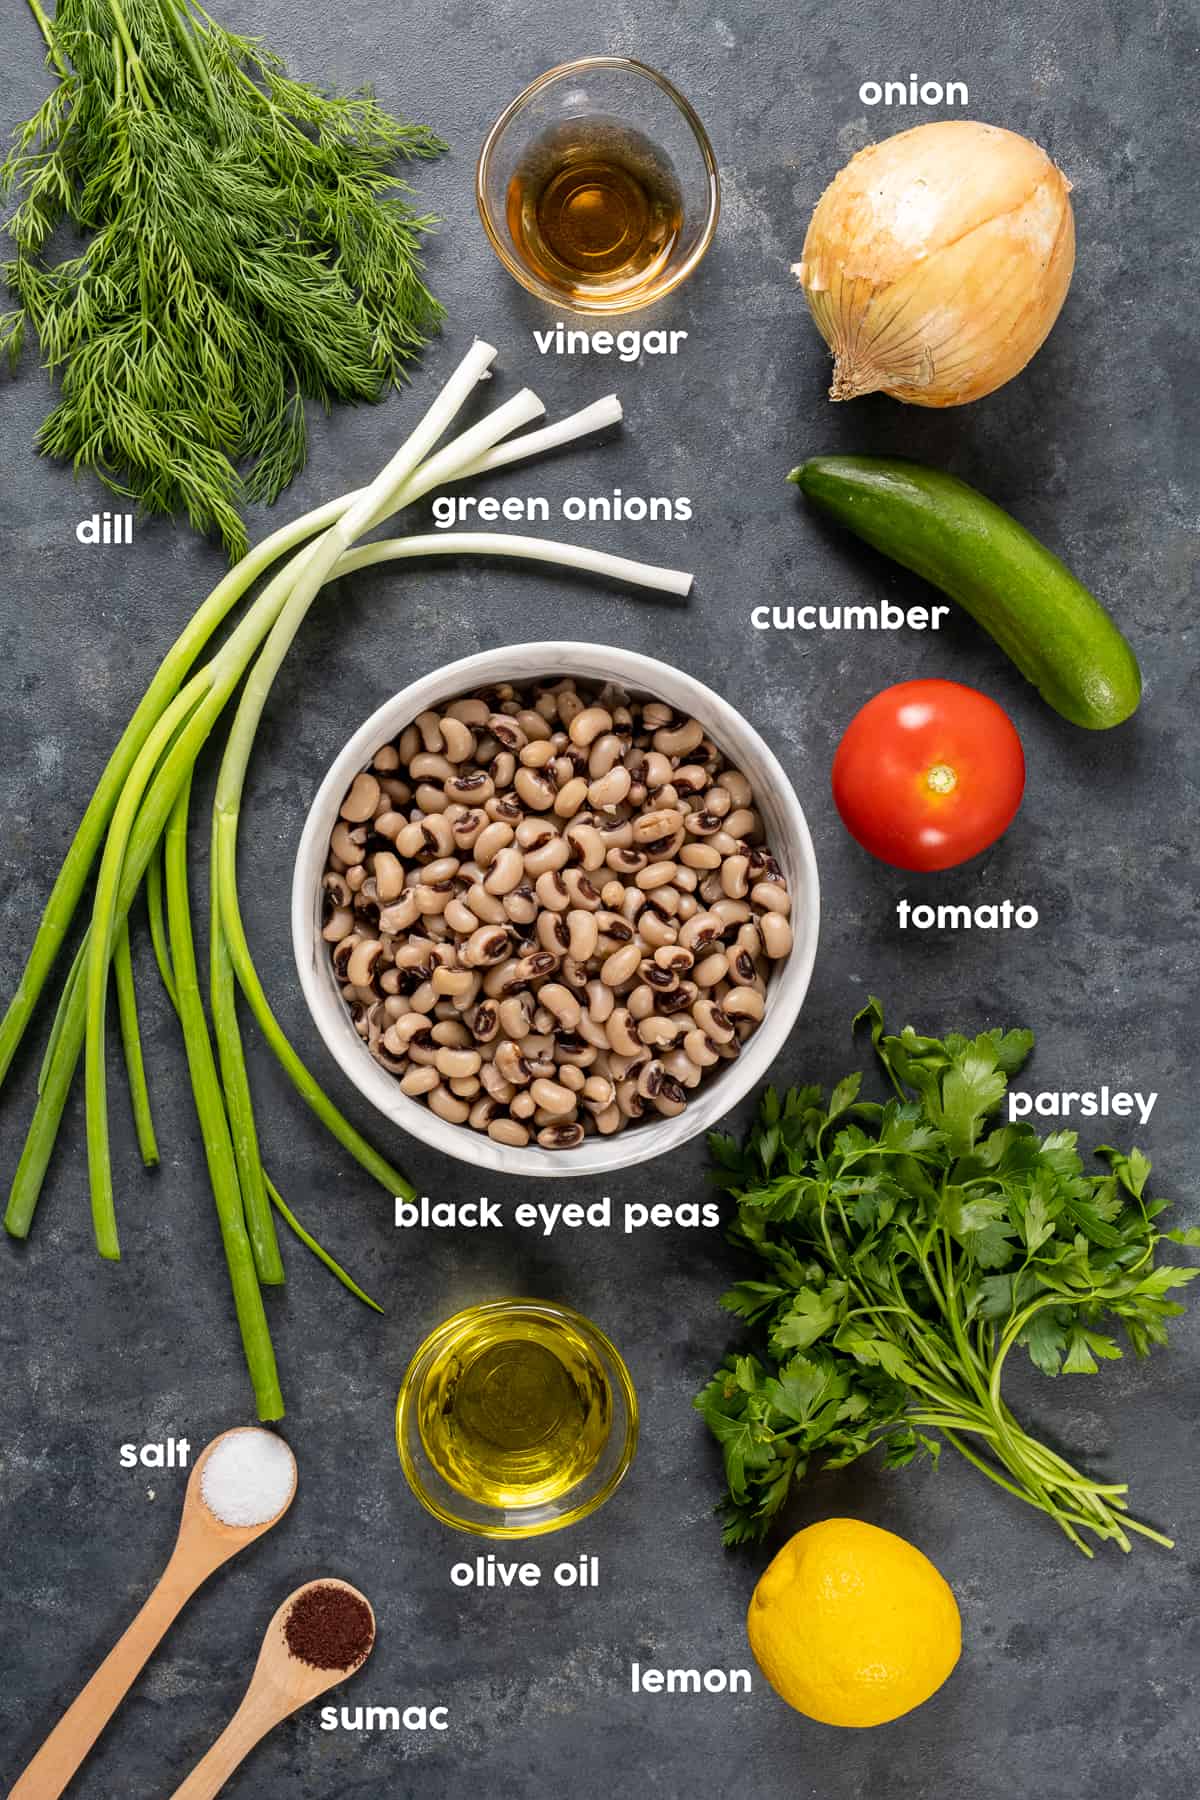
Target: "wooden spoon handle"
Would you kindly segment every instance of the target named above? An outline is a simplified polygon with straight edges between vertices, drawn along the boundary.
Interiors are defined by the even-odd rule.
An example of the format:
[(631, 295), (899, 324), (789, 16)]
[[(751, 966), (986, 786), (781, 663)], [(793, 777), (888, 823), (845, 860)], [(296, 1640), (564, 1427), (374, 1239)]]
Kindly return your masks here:
[(209, 1800), (219, 1792), (253, 1747), (293, 1708), (285, 1706), (282, 1713), (263, 1704), (263, 1695), (252, 1685), (225, 1730), (172, 1796), (170, 1800)]
[(10, 1791), (9, 1800), (58, 1800), (183, 1605), (211, 1571), (209, 1567), (187, 1568), (174, 1557), (143, 1607), (50, 1734)]

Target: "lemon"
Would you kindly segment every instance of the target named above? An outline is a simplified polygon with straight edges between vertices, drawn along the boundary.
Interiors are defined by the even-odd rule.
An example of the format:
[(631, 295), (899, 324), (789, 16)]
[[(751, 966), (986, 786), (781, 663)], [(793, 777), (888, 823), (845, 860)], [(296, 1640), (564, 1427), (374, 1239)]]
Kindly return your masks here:
[(751, 1648), (767, 1680), (786, 1702), (815, 1721), (847, 1727), (873, 1726), (897, 1718), (930, 1698), (953, 1671), (961, 1650), (961, 1617), (952, 1591), (937, 1569), (916, 1547), (895, 1534), (857, 1520), (834, 1517), (793, 1535), (764, 1572), (752, 1597), (747, 1620)]

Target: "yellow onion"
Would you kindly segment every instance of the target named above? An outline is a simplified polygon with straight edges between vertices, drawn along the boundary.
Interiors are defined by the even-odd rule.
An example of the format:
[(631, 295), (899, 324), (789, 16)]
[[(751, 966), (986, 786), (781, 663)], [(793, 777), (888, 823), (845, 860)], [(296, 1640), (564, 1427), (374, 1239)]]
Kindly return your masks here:
[(818, 328), (835, 355), (831, 398), (839, 401), (879, 390), (912, 404), (938, 408), (962, 404), (992, 392), (1020, 372), (1048, 335), (1065, 299), (1074, 266), (1074, 226), (1067, 179), (1039, 146), (1012, 131), (971, 121), (942, 121), (917, 127), (862, 150), (841, 170), (820, 198), (809, 226), (797, 275)]

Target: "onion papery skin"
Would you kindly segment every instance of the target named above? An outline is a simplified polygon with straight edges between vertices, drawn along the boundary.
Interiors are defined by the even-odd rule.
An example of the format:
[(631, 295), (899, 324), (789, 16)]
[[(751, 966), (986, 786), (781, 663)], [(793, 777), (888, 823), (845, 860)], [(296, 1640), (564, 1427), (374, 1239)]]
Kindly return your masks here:
[(1074, 267), (1074, 226), (1069, 181), (1039, 146), (1018, 134), (979, 122), (948, 119), (918, 127), (860, 151), (824, 191), (810, 221), (801, 262), (794, 266), (816, 325), (835, 355), (831, 398), (839, 401), (880, 390), (903, 402), (929, 407), (957, 406), (990, 394), (1019, 373), (1045, 340), (1065, 300)]

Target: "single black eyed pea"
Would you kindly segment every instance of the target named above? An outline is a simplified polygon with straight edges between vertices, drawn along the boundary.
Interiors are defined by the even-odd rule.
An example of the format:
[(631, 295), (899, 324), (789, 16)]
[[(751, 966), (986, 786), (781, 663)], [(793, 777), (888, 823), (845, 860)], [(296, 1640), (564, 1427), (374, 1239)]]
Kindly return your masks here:
[(715, 950), (703, 956), (693, 969), (693, 978), (697, 986), (702, 989), (712, 988), (726, 979), (728, 972), (728, 960), (725, 951)]
[(337, 944), (351, 934), (355, 921), (355, 914), (349, 906), (335, 909), (322, 929), (322, 936), (326, 942)]
[(476, 736), (466, 723), (460, 719), (447, 714), (440, 719), (440, 729), (446, 756), (454, 765), (468, 761), (474, 756), (476, 748)]
[(459, 858), (452, 856), (444, 856), (435, 859), (422, 867), (419, 872), (419, 877), (422, 884), (436, 887), (450, 881), (458, 874), (460, 867)]
[(526, 926), (534, 922), (538, 915), (538, 903), (534, 888), (524, 879), (520, 885), (502, 899), (506, 915), (517, 926)]
[(521, 1147), (528, 1144), (530, 1133), (519, 1121), (511, 1117), (500, 1117), (492, 1120), (486, 1127), (488, 1136), (500, 1144), (512, 1147)]
[(530, 1080), (529, 1070), (520, 1046), (512, 1040), (504, 1039), (497, 1048), (492, 1065), (500, 1077), (515, 1088), (525, 1086)]
[(469, 1025), (471, 1034), (477, 1042), (486, 1044), (497, 1036), (500, 1028), (499, 1010), (497, 1005), (490, 1001), (483, 1001), (475, 1006), (470, 1016)]
[(696, 1088), (701, 1082), (703, 1071), (702, 1066), (694, 1063), (688, 1056), (684, 1048), (677, 1048), (663, 1058), (663, 1066), (668, 1076), (678, 1082), (684, 1089), (691, 1090)]
[(644, 1099), (653, 1099), (659, 1091), (664, 1078), (664, 1068), (660, 1060), (654, 1058), (643, 1065), (637, 1076), (636, 1084), (639, 1095)]
[(555, 753), (553, 744), (548, 739), (532, 740), (519, 753), (518, 761), (520, 765), (537, 771), (545, 769), (553, 760)]
[(761, 881), (752, 888), (750, 897), (753, 903), (765, 912), (778, 913), (786, 918), (791, 912), (791, 898), (785, 886), (778, 882)]
[(470, 1111), (468, 1122), (474, 1130), (485, 1131), (497, 1116), (498, 1104), (491, 1095), (485, 1094), (476, 1100)]
[(356, 826), (373, 818), (379, 803), (381, 793), (380, 782), (368, 772), (360, 772), (354, 779), (340, 809), (341, 818)]
[(700, 899), (706, 907), (713, 907), (719, 899), (727, 899), (721, 881), (721, 872), (718, 870), (709, 872), (702, 880), (698, 890)]
[(730, 767), (721, 772), (720, 784), (730, 795), (735, 808), (749, 808), (753, 801), (753, 792), (750, 782), (743, 773)]
[(406, 884), (405, 864), (395, 855), (386, 851), (379, 851), (374, 856), (374, 877), (378, 899), (385, 906), (397, 900), (403, 891)]
[(613, 715), (604, 707), (597, 705), (585, 708), (566, 721), (571, 743), (580, 748), (588, 748), (597, 738), (612, 731)]
[(578, 1026), (583, 1010), (575, 994), (561, 983), (549, 982), (542, 987), (538, 996), (540, 1002), (553, 1016), (557, 1028), (573, 1032)]
[(497, 1008), (500, 1028), (508, 1040), (522, 1040), (531, 1032), (535, 1006), (532, 996), (527, 993), (513, 993), (501, 999)]
[(752, 920), (745, 923), (739, 928), (735, 942), (735, 947), (739, 950), (745, 950), (755, 959), (761, 958), (763, 951), (763, 943), (757, 926)]
[(666, 993), (676, 990), (681, 982), (679, 972), (660, 964), (651, 957), (643, 960), (639, 968), (640, 981), (653, 993)]
[(714, 999), (706, 997), (697, 1001), (692, 1009), (692, 1016), (696, 1025), (712, 1041), (719, 1046), (728, 1043), (734, 1036), (734, 1021)]
[(513, 752), (502, 750), (492, 760), (488, 766), (487, 771), (497, 792), (503, 792), (511, 786), (517, 764)]
[(417, 754), (422, 747), (422, 737), (415, 724), (405, 727), (397, 742), (400, 765), (406, 765), (410, 762), (413, 755)]
[(626, 800), (632, 785), (628, 770), (618, 765), (592, 781), (585, 790), (588, 803), (594, 809), (598, 810), (620, 806)]
[(512, 990), (528, 986), (530, 983), (555, 971), (559, 963), (559, 957), (555, 953), (539, 950), (525, 955), (516, 962), (507, 985)]
[(703, 727), (695, 719), (688, 719), (677, 725), (663, 726), (653, 732), (653, 748), (668, 757), (684, 759), (700, 746), (704, 739)]
[(469, 1117), (470, 1108), (467, 1102), (456, 1097), (440, 1083), (429, 1091), (427, 1098), (428, 1105), (435, 1114), (447, 1122), (455, 1124), (464, 1124)]
[(550, 1150), (562, 1150), (574, 1148), (583, 1142), (585, 1134), (583, 1125), (576, 1121), (570, 1124), (556, 1124), (546, 1126), (537, 1132), (537, 1143), (543, 1148)]
[(569, 948), (569, 936), (565, 919), (562, 914), (549, 911), (541, 911), (536, 920), (536, 934), (541, 947), (557, 956), (565, 953)]
[(602, 1024), (610, 1018), (615, 1008), (615, 997), (611, 989), (598, 980), (590, 979), (586, 985), (587, 1012), (593, 1019)]
[(643, 1045), (628, 1009), (624, 1006), (615, 1009), (605, 1023), (606, 1033), (611, 1050), (622, 1056), (636, 1056), (641, 1052)]
[(570, 859), (570, 847), (562, 835), (551, 835), (544, 844), (524, 852), (526, 873), (534, 879), (546, 873), (562, 869)]
[(341, 865), (348, 886), (352, 893), (358, 893), (367, 878), (367, 871), (364, 862), (347, 867), (345, 863)]
[(437, 1002), (437, 996), (432, 986), (432, 981), (427, 979), (421, 982), (409, 997), (410, 1006), (415, 1011), (427, 1014), (432, 1013)]
[(415, 782), (425, 781), (445, 783), (456, 775), (455, 765), (443, 754), (424, 751), (414, 757), (409, 765), (408, 773)]
[(440, 967), (433, 972), (432, 983), (434, 990), (439, 996), (458, 997), (470, 992), (475, 979), (469, 970)]
[(438, 916), (442, 914), (452, 895), (448, 883), (437, 887), (419, 882), (414, 889), (418, 912), (424, 916)]
[(658, 1013), (643, 1020), (638, 1026), (638, 1034), (643, 1044), (655, 1051), (674, 1044), (686, 1034), (690, 1022), (687, 1017), (671, 1018)]
[(484, 825), (473, 846), (473, 860), (480, 869), (485, 870), (489, 868), (499, 853), (513, 843), (514, 833), (512, 828), (506, 821), (492, 821)]
[(405, 826), (395, 837), (396, 850), (401, 857), (409, 859), (415, 858), (425, 852), (426, 846), (425, 833), (421, 822), (415, 822)]
[(534, 884), (534, 891), (538, 902), (544, 909), (557, 914), (565, 913), (571, 905), (569, 892), (559, 871), (555, 869), (538, 876)]
[(633, 821), (633, 836), (635, 844), (643, 848), (657, 840), (672, 837), (679, 831), (683, 823), (684, 815), (678, 808), (661, 806), (642, 814)]
[(746, 901), (723, 898), (713, 904), (711, 911), (722, 923), (723, 931), (739, 926), (749, 921), (752, 916), (751, 908)]
[(727, 858), (721, 866), (721, 884), (724, 895), (732, 899), (741, 899), (747, 894), (749, 884), (748, 880), (749, 858), (744, 854), (734, 854)]
[(686, 1108), (686, 1094), (684, 1088), (674, 1077), (664, 1073), (663, 1080), (652, 1102), (659, 1114), (668, 1118), (679, 1116)]
[(570, 851), (588, 873), (603, 867), (605, 854), (605, 843), (599, 831), (592, 824), (573, 824), (568, 826), (565, 833)]
[(453, 1079), (448, 1082), (449, 1090), (456, 1097), (471, 1103), (481, 1094), (481, 1083), (476, 1076)]
[(540, 848), (552, 840), (557, 834), (557, 826), (553, 820), (538, 815), (530, 817), (523, 817), (516, 828), (515, 839), (518, 847), (525, 853)]
[(536, 1110), (535, 1104), (528, 1090), (522, 1089), (510, 1103), (509, 1111), (512, 1117), (520, 1120), (532, 1118)]
[(690, 918), (680, 927), (679, 942), (685, 948), (697, 954), (718, 940), (725, 930), (726, 922), (715, 910), (699, 912)]
[[(414, 721), (414, 725), (426, 753), (441, 753), (444, 749), (444, 741), (441, 734), (439, 717), (435, 712), (428, 710), (418, 715)], [(410, 764), (413, 760), (415, 752), (404, 754), (404, 737), (401, 741), (402, 759)]]
[(558, 1082), (545, 1078), (540, 1078), (533, 1081), (530, 1091), (537, 1107), (543, 1112), (555, 1117), (574, 1112), (576, 1103), (574, 1095), (570, 1089)]
[(627, 997), (626, 1007), (632, 1020), (638, 1025), (644, 1020), (649, 1018), (657, 1006), (658, 998), (653, 988), (641, 982)]
[(378, 960), (383, 947), (381, 941), (373, 939), (361, 939), (355, 943), (345, 963), (345, 978), (355, 987), (366, 988), (370, 986), (375, 965)]
[(614, 1103), (601, 1111), (592, 1113), (593, 1124), (600, 1135), (611, 1135), (622, 1129), (626, 1121), (619, 1107)]
[(400, 759), (398, 749), (394, 744), (386, 744), (376, 753), (371, 767), (380, 774), (391, 774), (400, 767)]
[(474, 807), (483, 806), (496, 795), (496, 787), (491, 776), (483, 769), (453, 775), (444, 781), (444, 796), (449, 803), (457, 801)]
[(480, 925), (460, 948), (460, 960), (469, 967), (480, 968), (490, 967), (500, 962), (509, 954), (510, 940), (507, 930), (497, 925)]
[(630, 1077), (635, 1077), (637, 1072), (651, 1057), (652, 1053), (648, 1046), (639, 1044), (637, 1055), (622, 1056), (610, 1050), (607, 1061), (608, 1071), (612, 1079), (619, 1083)]
[(400, 1080), (401, 1091), (409, 1097), (414, 1098), (427, 1095), (439, 1085), (438, 1071), (432, 1066), (417, 1066), (408, 1069)]
[(557, 789), (553, 781), (545, 773), (523, 766), (518, 769), (514, 778), (514, 790), (521, 803), (535, 811), (544, 811), (552, 807), (557, 795)]
[(606, 864), (618, 875), (636, 875), (647, 866), (648, 860), (644, 854), (622, 847), (614, 847), (606, 851)]
[(462, 896), (456, 894), (451, 898), (442, 916), (448, 927), (460, 937), (472, 935), (478, 926), (479, 922), (476, 916), (470, 909)]
[(585, 1078), (582, 1089), (582, 1102), (586, 1108), (594, 1113), (606, 1109), (614, 1103), (616, 1096), (616, 1086), (608, 1076), (593, 1075)]
[(351, 828), (346, 821), (339, 819), (331, 834), (330, 847), (335, 857), (348, 868), (363, 863), (365, 854), (364, 846), (366, 841), (367, 833), (362, 827)]
[(682, 1044), (682, 1050), (690, 1062), (701, 1069), (712, 1066), (719, 1060), (716, 1046), (703, 1030), (697, 1027), (685, 1034)]
[(765, 1011), (765, 1003), (763, 995), (755, 987), (747, 986), (738, 986), (722, 999), (722, 1009), (734, 1022), (735, 1028), (746, 1020), (757, 1022), (763, 1018)]
[(789, 921), (782, 912), (764, 912), (760, 920), (759, 928), (766, 956), (773, 960), (779, 960), (789, 955), (793, 944), (793, 933)]
[(632, 942), (609, 954), (601, 966), (600, 976), (605, 985), (616, 988), (632, 978), (641, 960), (641, 950), (638, 944)]
[(423, 814), (441, 814), (451, 802), (444, 789), (429, 782), (422, 782), (417, 786), (414, 798), (417, 809)]
[(639, 1120), (645, 1113), (645, 1103), (638, 1089), (636, 1079), (626, 1078), (617, 1084), (617, 1106), (622, 1115), (629, 1120)]
[(434, 1067), (436, 1073), (436, 1061), (437, 1049), (429, 1038), (417, 1038), (411, 1042), (406, 1053), (409, 1060), (413, 1065)]
[(557, 1080), (578, 1097), (583, 1089), (587, 1079), (582, 1068), (572, 1064), (563, 1064), (557, 1071)]
[(610, 732), (602, 734), (594, 740), (589, 748), (587, 770), (592, 781), (599, 780), (621, 761), (624, 754), (624, 743), (620, 736)]
[(601, 834), (606, 851), (616, 848), (627, 849), (632, 846), (632, 821), (627, 818), (614, 818), (606, 814), (597, 820), (597, 828)]
[(638, 927), (644, 943), (649, 949), (656, 951), (660, 948), (673, 946), (676, 942), (677, 928), (673, 922), (662, 917), (660, 913), (653, 908), (648, 908), (639, 916)]
[(559, 790), (554, 803), (554, 812), (560, 818), (569, 819), (581, 810), (588, 796), (588, 784), (582, 776), (571, 776)]
[[(672, 882), (676, 864), (668, 860), (661, 860), (641, 866), (636, 874), (636, 887), (645, 894), (668, 885)], [(645, 857), (640, 859), (645, 864)]]
[(401, 979), (400, 973), (393, 966), (384, 970), (382, 974), (377, 976), (376, 984), (385, 995), (394, 996), (399, 994)]
[(524, 879), (524, 860), (522, 852), (510, 845), (500, 850), (492, 863), (484, 882), (485, 891), (494, 897), (501, 898), (516, 889)]
[(504, 924), (507, 919), (502, 900), (498, 897), (488, 892), (482, 884), (474, 882), (463, 897), (466, 905), (481, 922), (491, 924)]
[(486, 726), (492, 736), (509, 751), (519, 752), (525, 748), (529, 740), (528, 735), (517, 717), (500, 712), (494, 712), (487, 717)]
[(567, 947), (572, 958), (581, 963), (586, 963), (595, 951), (599, 934), (595, 913), (579, 908), (574, 908), (567, 914), (568, 942)]
[(738, 808), (726, 815), (723, 822), (724, 830), (735, 839), (751, 840), (761, 832), (761, 821), (757, 812), (748, 807)]
[(746, 950), (735, 945), (728, 956), (728, 979), (739, 988), (753, 986), (757, 979), (757, 975), (753, 956)]
[(733, 809), (732, 797), (723, 785), (718, 784), (707, 791), (704, 796), (703, 807), (708, 814), (723, 818)]
[(460, 1079), (475, 1075), (481, 1066), (482, 1060), (477, 1050), (445, 1045), (438, 1049), (435, 1060), (439, 1073), (447, 1079)]

